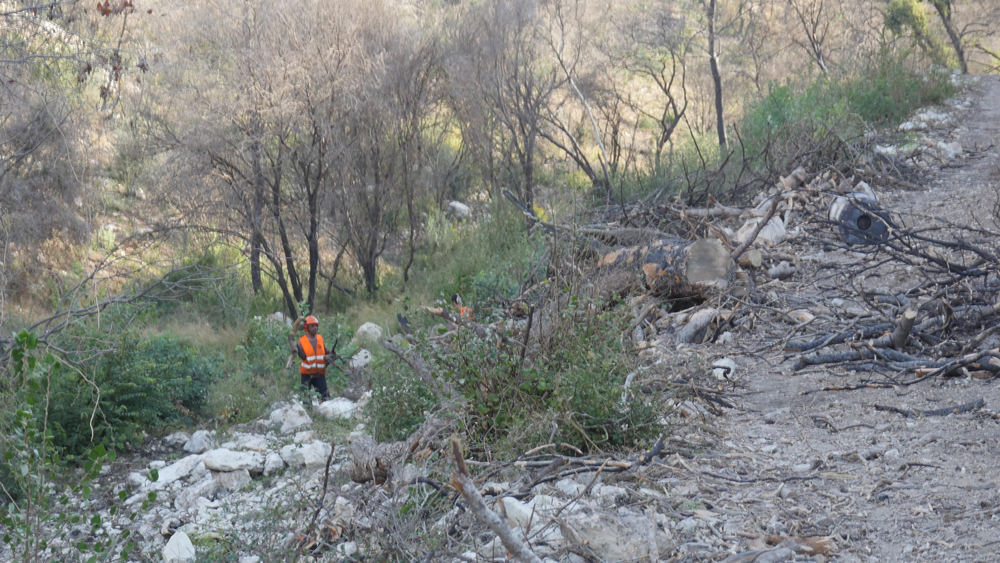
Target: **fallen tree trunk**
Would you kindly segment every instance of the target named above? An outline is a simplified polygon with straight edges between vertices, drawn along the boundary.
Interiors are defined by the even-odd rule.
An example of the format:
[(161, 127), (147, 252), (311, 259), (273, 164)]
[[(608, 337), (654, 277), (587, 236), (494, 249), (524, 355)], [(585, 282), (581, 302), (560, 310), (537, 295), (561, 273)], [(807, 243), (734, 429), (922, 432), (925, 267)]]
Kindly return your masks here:
[(647, 285), (654, 293), (668, 297), (695, 297), (704, 298), (714, 291), (725, 291), (736, 263), (719, 240), (706, 238), (693, 242), (674, 239), (663, 239), (639, 246), (627, 247), (604, 255), (599, 262), (599, 267), (611, 269), (634, 268), (641, 270)]
[(412, 459), (418, 462), (426, 461), (433, 453), (439, 451), (444, 443), (444, 436), (452, 432), (455, 424), (454, 418), (430, 418), (406, 440), (389, 443), (378, 443), (368, 434), (349, 442), (353, 459), (350, 471), (350, 478), (357, 483), (366, 483), (372, 481), (377, 485), (393, 480), (394, 471)]

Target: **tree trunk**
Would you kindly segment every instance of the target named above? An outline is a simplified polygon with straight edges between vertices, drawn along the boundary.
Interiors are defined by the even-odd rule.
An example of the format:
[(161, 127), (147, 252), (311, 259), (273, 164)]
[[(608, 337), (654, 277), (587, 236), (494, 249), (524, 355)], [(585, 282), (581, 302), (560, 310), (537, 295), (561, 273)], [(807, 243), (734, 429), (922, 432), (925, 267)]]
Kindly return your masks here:
[(377, 261), (377, 257), (366, 256), (359, 261), (363, 271), (363, 275), (366, 287), (370, 295), (374, 295), (378, 288), (377, 283), (377, 270), (376, 265)]
[(705, 239), (694, 242), (672, 239), (658, 240), (645, 245), (623, 248), (605, 255), (599, 260), (599, 267), (612, 268), (635, 268), (642, 271), (647, 285), (655, 293), (668, 297), (690, 297), (705, 298), (713, 291), (728, 289), (728, 277), (736, 266), (729, 252), (718, 239)]
[(310, 312), (314, 311), (314, 305), (316, 290), (316, 285), (320, 261), (318, 243), (318, 221), (317, 216), (318, 210), (314, 202), (310, 202), (310, 228), (308, 240), (308, 250), (309, 272), (307, 302)]
[(281, 262), (277, 256), (269, 249), (264, 240), (263, 252), (269, 259), (275, 271), (275, 279), (280, 288), (291, 318), (298, 318), (297, 302), (293, 297), (290, 291), (283, 271)]
[(291, 284), (293, 294), (297, 303), (303, 300), (302, 286), (295, 266), (293, 252), (281, 212), (280, 190), (281, 170), (279, 165), (271, 188), (272, 194), (272, 214), (277, 223), (282, 250), (288, 273), (288, 279)]
[(720, 148), (725, 152), (727, 145), (726, 133), (723, 110), (723, 88), (716, 46), (715, 20), (716, 0), (709, 0), (707, 12), (708, 26), (708, 46), (710, 67), (713, 80), (715, 97), (715, 106), (717, 117), (717, 131)]
[[(264, 183), (260, 152), (261, 150), (259, 139), (255, 138), (251, 141), (253, 184), (253, 197), (251, 214), (250, 261), (252, 286), (255, 294), (259, 294), (262, 289), (262, 280), (260, 258), (263, 241), (262, 229), (263, 221), (264, 195)], [(251, 134), (256, 136), (257, 132), (255, 126), (251, 126)]]
[(954, 29), (951, 19), (951, 10), (950, 3), (946, 0), (934, 0), (932, 3), (939, 15), (953, 46), (960, 63), (961, 71), (964, 74), (969, 74), (968, 67), (961, 39)]

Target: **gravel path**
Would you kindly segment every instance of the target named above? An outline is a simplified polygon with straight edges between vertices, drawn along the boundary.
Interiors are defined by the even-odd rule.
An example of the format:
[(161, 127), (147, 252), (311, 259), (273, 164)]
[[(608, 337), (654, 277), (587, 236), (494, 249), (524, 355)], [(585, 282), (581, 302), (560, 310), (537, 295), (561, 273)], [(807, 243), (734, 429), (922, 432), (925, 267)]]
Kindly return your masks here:
[[(811, 536), (833, 535), (837, 549), (830, 557), (817, 560), (903, 562), (925, 561), (948, 562), (1000, 561), (1000, 421), (972, 414), (911, 418), (874, 409), (875, 404), (931, 410), (983, 399), (992, 410), (1000, 409), (1000, 383), (994, 380), (964, 379), (925, 382), (906, 388), (802, 393), (827, 386), (858, 383), (861, 375), (841, 369), (815, 368), (793, 373), (783, 353), (772, 348), (758, 356), (738, 356), (744, 390), (738, 401), (739, 407), (718, 420), (728, 451), (699, 459), (701, 497), (717, 499), (713, 510), (725, 520), (723, 536), (749, 550), (756, 546), (740, 532)], [(927, 191), (893, 191), (875, 186), (884, 205), (899, 212), (908, 224), (921, 224), (936, 217), (1000, 231), (994, 223), (1000, 160), (1000, 77), (982, 77), (936, 111), (950, 115), (943, 126), (925, 134), (936, 141), (961, 143), (965, 153), (954, 161), (925, 168)], [(833, 294), (798, 295), (798, 299), (823, 305)]]

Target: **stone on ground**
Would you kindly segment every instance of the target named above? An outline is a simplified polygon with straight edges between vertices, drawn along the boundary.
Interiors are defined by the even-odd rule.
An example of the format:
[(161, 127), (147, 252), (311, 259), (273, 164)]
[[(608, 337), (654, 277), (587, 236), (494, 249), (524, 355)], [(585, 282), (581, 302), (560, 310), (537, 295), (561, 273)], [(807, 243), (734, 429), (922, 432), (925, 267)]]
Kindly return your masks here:
[(280, 426), (280, 433), (287, 434), (312, 424), (312, 420), (301, 405), (296, 403), (296, 404), (287, 405), (273, 411), (269, 419), (272, 424)]
[(164, 563), (194, 563), (196, 560), (196, 551), (191, 541), (183, 531), (177, 531), (172, 536), (162, 551), (163, 559)]
[(192, 435), (190, 439), (184, 444), (183, 449), (188, 452), (196, 454), (202, 453), (210, 449), (214, 446), (214, 439), (209, 431), (205, 430), (199, 430)]
[(380, 326), (374, 323), (366, 322), (357, 329), (352, 342), (357, 343), (365, 341), (378, 341), (383, 337), (383, 332)]
[(318, 412), (328, 419), (348, 419), (352, 417), (356, 408), (356, 403), (345, 398), (337, 398), (324, 402), (317, 408)]
[(226, 449), (216, 449), (205, 454), (204, 459), (205, 467), (210, 470), (216, 472), (231, 472), (245, 469), (258, 474), (262, 472), (264, 467), (264, 458), (259, 452), (236, 452)]

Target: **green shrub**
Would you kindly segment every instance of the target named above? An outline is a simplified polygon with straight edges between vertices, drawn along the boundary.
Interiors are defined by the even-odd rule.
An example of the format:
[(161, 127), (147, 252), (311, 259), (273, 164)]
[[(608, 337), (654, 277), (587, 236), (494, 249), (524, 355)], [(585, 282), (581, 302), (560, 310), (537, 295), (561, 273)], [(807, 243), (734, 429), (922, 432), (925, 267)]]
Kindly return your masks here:
[[(574, 298), (570, 305), (551, 318), (536, 348), (521, 356), (522, 347), (512, 334), (507, 334), (507, 343), (497, 346), (494, 341), (480, 339), (463, 330), (454, 345), (459, 350), (458, 358), (450, 361), (455, 367), (444, 374), (470, 402), (471, 414), (469, 430), (486, 442), (502, 440), (515, 428), (530, 428), (539, 417), (553, 416), (557, 423), (556, 439), (593, 451), (611, 447), (632, 447), (657, 433), (654, 402), (642, 399), (622, 401), (624, 381), (633, 364), (629, 344), (621, 339), (628, 317), (615, 308), (605, 309), (602, 303), (584, 303)], [(523, 435), (529, 444), (544, 443), (552, 433), (550, 426), (538, 435)]]
[(381, 442), (403, 440), (419, 427), (425, 419), (425, 412), (434, 407), (435, 401), (432, 392), (423, 381), (398, 359), (394, 358), (389, 360), (377, 362), (370, 366), (372, 375), (371, 388), (372, 396), (365, 413), (369, 423), (369, 429), (375, 439)]
[(190, 424), (198, 416), (206, 412), (209, 385), (220, 376), (225, 362), (221, 354), (206, 354), (167, 337), (157, 337), (144, 341), (133, 330), (124, 333), (116, 351), (100, 358), (89, 373), (63, 370), (55, 377), (50, 394), (50, 423), (54, 436), (54, 445), (71, 458), (98, 444), (110, 449), (121, 449), (141, 442), (144, 430), (176, 422)]
[[(62, 363), (52, 355), (36, 356), (38, 337), (23, 331), (15, 337), (15, 347), (12, 352), (13, 368), (7, 375), (22, 392), (20, 407), (6, 419), (2, 437), (3, 455), (0, 465), (0, 473), (4, 478), (5, 503), (0, 512), (4, 542), (14, 553), (18, 561), (128, 561), (135, 544), (130, 538), (138, 510), (147, 510), (157, 497), (152, 491), (141, 505), (128, 509), (123, 504), (128, 495), (124, 490), (114, 498), (92, 499), (91, 481), (98, 476), (104, 463), (115, 461), (115, 453), (100, 445), (85, 450), (82, 460), (82, 476), (60, 458), (52, 428), (52, 419), (64, 405), (52, 402), (53, 386), (58, 386), (65, 369)], [(110, 524), (122, 530), (119, 534), (109, 535), (101, 526)], [(69, 533), (89, 529), (88, 533), (73, 541)], [(55, 540), (65, 541), (67, 547), (54, 548)], [(149, 479), (157, 480), (157, 470), (151, 470)]]
[[(634, 366), (629, 343), (621, 339), (628, 318), (620, 310), (574, 297), (568, 306), (548, 319), (542, 337), (536, 338), (522, 356), (523, 335), (506, 331), (494, 338), (481, 339), (471, 331), (461, 327), (447, 344), (424, 342), (416, 345), (437, 377), (447, 381), (465, 400), (469, 409), (461, 415), (473, 445), (495, 452), (498, 448), (517, 452), (556, 439), (589, 451), (640, 446), (660, 432), (656, 396), (623, 397), (625, 376)], [(372, 401), (368, 410), (375, 435), (381, 440), (405, 438), (424, 421), (425, 412), (435, 402), (425, 384), (400, 363), (394, 360), (375, 366)]]
[(906, 57), (885, 50), (873, 63), (854, 72), (844, 72), (834, 75), (812, 75), (798, 81), (788, 81), (783, 84), (771, 83), (765, 96), (746, 102), (743, 116), (736, 128), (749, 156), (759, 155), (768, 144), (778, 169), (788, 166), (787, 160), (797, 155), (799, 151), (816, 149), (838, 151), (843, 143), (852, 142), (861, 137), (869, 124), (894, 126), (918, 107), (944, 99), (954, 91), (946, 73), (934, 70), (923, 72), (914, 71), (906, 65)]

